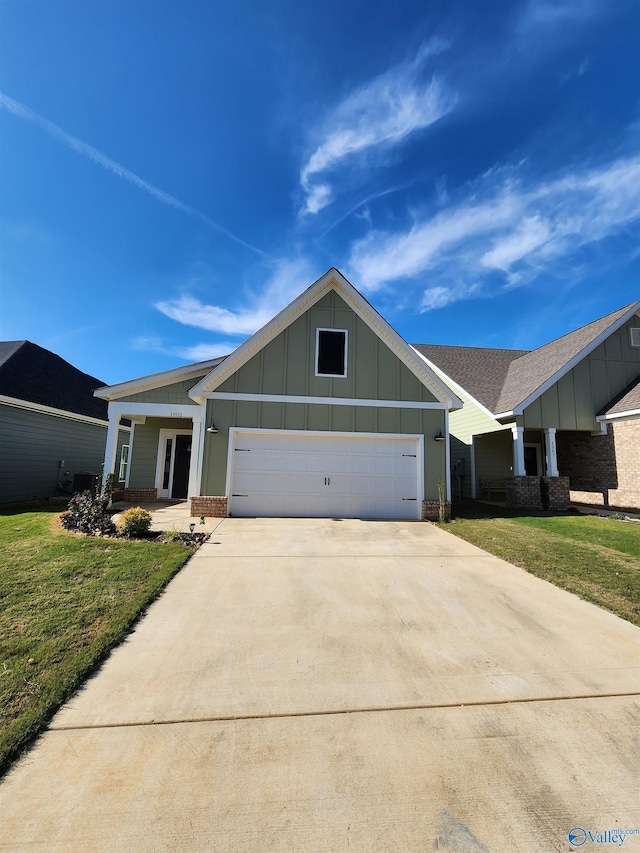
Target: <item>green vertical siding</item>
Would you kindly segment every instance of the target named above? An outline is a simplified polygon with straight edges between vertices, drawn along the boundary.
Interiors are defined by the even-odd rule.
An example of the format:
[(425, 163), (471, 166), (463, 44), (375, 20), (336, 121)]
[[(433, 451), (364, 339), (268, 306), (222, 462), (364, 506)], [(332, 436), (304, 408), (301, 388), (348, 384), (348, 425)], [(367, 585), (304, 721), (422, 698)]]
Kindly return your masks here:
[(259, 403), (258, 420), (247, 419), (248, 410), (245, 403), (237, 401), (214, 400), (208, 401), (207, 422), (214, 421), (219, 430), (218, 434), (205, 434), (203, 474), (201, 493), (207, 495), (224, 495), (226, 487), (228, 435), (231, 427), (282, 429), (305, 429), (311, 431), (326, 431), (407, 434), (425, 434), (425, 498), (437, 500), (437, 482), (445, 478), (445, 443), (431, 440), (438, 430), (445, 431), (444, 411), (438, 410), (384, 408), (288, 403)]
[[(461, 390), (456, 390), (457, 395), (463, 402), (463, 408), (450, 412), (449, 421), (451, 440), (451, 459), (452, 469), (455, 473), (455, 464), (457, 460), (463, 460), (465, 473), (462, 483), (462, 496), (471, 499), (472, 491), (471, 446), (473, 436), (485, 436), (491, 433), (508, 430), (511, 424), (505, 426), (497, 421), (477, 404), (468, 394)], [(452, 482), (453, 494), (458, 495), (459, 482), (454, 478)], [(436, 368), (437, 375), (446, 383), (448, 378)], [(480, 442), (476, 442), (476, 482), (478, 477), (477, 466), (477, 449)], [(507, 431), (508, 441), (511, 442), (511, 432)], [(500, 456), (500, 469), (504, 467)], [(492, 476), (502, 476), (498, 472)], [(484, 476), (490, 476), (486, 472)]]
[(567, 430), (595, 431), (600, 427), (595, 419), (597, 412), (634, 380), (640, 372), (640, 348), (631, 347), (629, 328), (639, 326), (640, 320), (636, 317), (626, 323), (545, 392), (525, 410), (523, 421), (526, 428), (543, 428), (552, 427)]
[(130, 471), (129, 488), (153, 488), (155, 484), (159, 436), (161, 428), (178, 432), (191, 433), (193, 425), (191, 419), (159, 418), (147, 418), (145, 424), (137, 424), (134, 433), (134, 445), (130, 458)]
[[(430, 402), (437, 402), (435, 397), (400, 360), (397, 356), (355, 313), (335, 292), (331, 291), (304, 314), (277, 336), (233, 375), (217, 388), (217, 392), (303, 396), (314, 396)], [(345, 329), (348, 336), (347, 376), (343, 378), (317, 377), (315, 373), (316, 332), (318, 328)]]
[(118, 398), (117, 403), (124, 403), (128, 402), (135, 403), (176, 404), (183, 405), (193, 405), (194, 401), (188, 396), (188, 391), (196, 385), (203, 377), (203, 376), (163, 386), (124, 397)]
[[(59, 473), (65, 487), (71, 488), (74, 474), (87, 472), (101, 474), (103, 470), (107, 429), (107, 423), (99, 425), (64, 418), (54, 415), (0, 404), (0, 458), (2, 462), (2, 470), (0, 474), (0, 503), (46, 498), (64, 494), (57, 487)], [(64, 467), (59, 467), (64, 459)]]

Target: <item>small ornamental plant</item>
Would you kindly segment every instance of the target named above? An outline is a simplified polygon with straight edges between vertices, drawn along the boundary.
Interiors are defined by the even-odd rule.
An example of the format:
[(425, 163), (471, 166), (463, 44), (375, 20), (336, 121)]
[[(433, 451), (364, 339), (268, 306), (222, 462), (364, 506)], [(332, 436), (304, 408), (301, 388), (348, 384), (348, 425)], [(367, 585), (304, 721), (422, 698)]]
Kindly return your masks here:
[(89, 490), (75, 494), (69, 503), (68, 509), (61, 517), (61, 524), (65, 529), (77, 531), (90, 536), (109, 536), (115, 534), (115, 526), (108, 512), (108, 497), (101, 495), (94, 496)]
[(120, 535), (127, 538), (133, 538), (143, 536), (148, 533), (152, 520), (151, 514), (146, 510), (140, 507), (131, 507), (123, 512), (118, 520), (117, 529)]

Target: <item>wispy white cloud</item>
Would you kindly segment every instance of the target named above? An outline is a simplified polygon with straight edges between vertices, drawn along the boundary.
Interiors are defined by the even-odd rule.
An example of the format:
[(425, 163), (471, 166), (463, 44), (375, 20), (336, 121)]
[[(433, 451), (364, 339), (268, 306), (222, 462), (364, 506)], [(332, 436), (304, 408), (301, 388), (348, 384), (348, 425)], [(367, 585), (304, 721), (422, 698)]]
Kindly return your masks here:
[(423, 293), (422, 310), (436, 308), (475, 293), (490, 280), (512, 287), (529, 281), (541, 272), (566, 267), (574, 253), (586, 246), (619, 233), (640, 217), (640, 157), (630, 157), (595, 168), (577, 169), (563, 176), (535, 182), (519, 178), (517, 173), (493, 170), (471, 187), (467, 198), (432, 215), (416, 219), (410, 228), (395, 233), (374, 231), (351, 247), (349, 271), (365, 290), (376, 291), (400, 279), (429, 277), (431, 286)]
[(228, 335), (247, 336), (255, 332), (266, 323), (312, 282), (311, 263), (303, 258), (281, 260), (272, 267), (271, 273), (262, 289), (244, 294), (244, 302), (248, 307), (231, 309), (214, 304), (208, 304), (191, 295), (184, 294), (174, 299), (158, 302), (154, 306), (165, 315), (182, 324)]
[(607, 4), (601, 0), (529, 0), (524, 9), (520, 21), (521, 30), (552, 26), (574, 20), (581, 20), (590, 18), (606, 9)]
[(322, 132), (322, 139), (301, 170), (300, 181), (305, 194), (305, 201), (301, 213), (314, 214), (329, 204), (333, 197), (332, 187), (327, 175), (346, 161), (375, 147), (393, 146), (399, 144), (411, 134), (432, 124), (454, 108), (456, 97), (441, 80), (435, 77), (429, 80), (421, 79), (427, 59), (447, 49), (451, 45), (440, 39), (435, 38), (422, 46), (413, 60), (397, 65), (349, 94), (328, 116)]
[(14, 115), (42, 128), (49, 134), (77, 153), (82, 155), (113, 174), (119, 177), (163, 203), (199, 220), (209, 227), (260, 256), (266, 257), (264, 252), (231, 232), (202, 212), (184, 203), (175, 197), (143, 179), (92, 146), (75, 137), (21, 103), (0, 92), (0, 109), (4, 109)]
[(129, 348), (137, 351), (154, 352), (177, 357), (192, 362), (205, 361), (227, 355), (237, 348), (237, 344), (229, 341), (220, 341), (213, 343), (202, 343), (185, 347), (176, 346), (167, 344), (164, 339), (154, 336), (140, 336), (130, 341)]

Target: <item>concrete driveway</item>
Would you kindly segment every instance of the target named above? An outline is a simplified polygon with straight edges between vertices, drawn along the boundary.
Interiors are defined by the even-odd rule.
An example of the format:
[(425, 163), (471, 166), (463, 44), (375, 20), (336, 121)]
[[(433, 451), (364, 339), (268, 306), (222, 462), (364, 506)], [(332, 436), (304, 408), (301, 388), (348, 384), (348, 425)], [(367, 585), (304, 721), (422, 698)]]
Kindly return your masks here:
[(0, 851), (367, 851), (556, 851), (602, 849), (640, 850), (640, 834), (606, 836), (604, 832), (640, 830), (638, 629), (432, 526), (419, 523), (316, 520), (225, 519), (124, 643), (53, 721), (49, 730), (0, 785)]

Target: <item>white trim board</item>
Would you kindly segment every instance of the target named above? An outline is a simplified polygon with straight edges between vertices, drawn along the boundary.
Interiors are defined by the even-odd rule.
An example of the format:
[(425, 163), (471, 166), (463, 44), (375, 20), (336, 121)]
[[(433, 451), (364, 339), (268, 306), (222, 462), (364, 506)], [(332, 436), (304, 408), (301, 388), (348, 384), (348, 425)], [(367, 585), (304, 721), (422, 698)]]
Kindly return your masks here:
[(164, 404), (156, 403), (129, 403), (109, 402), (108, 410), (110, 419), (117, 417), (141, 416), (171, 418), (198, 419), (202, 418), (203, 407), (199, 405)]
[(484, 413), (493, 420), (496, 420), (496, 416), (474, 397), (470, 394), (468, 390), (464, 388), (450, 377), (440, 368), (433, 362), (416, 349), (412, 347), (416, 353), (446, 384), (450, 384), (453, 390), (463, 393), (475, 405)]
[[(97, 425), (106, 428), (108, 427), (108, 421), (48, 406), (3, 395), (0, 395), (0, 404), (35, 412), (54, 416), (66, 419)], [(129, 429), (129, 427), (121, 426), (120, 429)]]
[(109, 400), (114, 400), (120, 397), (138, 393), (178, 382), (205, 376), (227, 357), (223, 356), (203, 362), (184, 366), (130, 380), (110, 386), (104, 386), (95, 390), (93, 395), (99, 398)]
[(640, 417), (640, 409), (632, 409), (627, 411), (604, 415), (596, 417), (596, 421), (600, 423), (605, 423), (623, 419), (634, 419)]
[(436, 403), (431, 402), (385, 400), (354, 398), (321, 397), (286, 395), (255, 394), (228, 392), (208, 392), (205, 399), (218, 400), (228, 400), (261, 402), (296, 403), (326, 405), (361, 406), (368, 407), (391, 408), (422, 409), (447, 410), (447, 403), (441, 402)]

